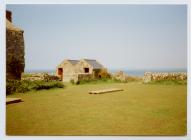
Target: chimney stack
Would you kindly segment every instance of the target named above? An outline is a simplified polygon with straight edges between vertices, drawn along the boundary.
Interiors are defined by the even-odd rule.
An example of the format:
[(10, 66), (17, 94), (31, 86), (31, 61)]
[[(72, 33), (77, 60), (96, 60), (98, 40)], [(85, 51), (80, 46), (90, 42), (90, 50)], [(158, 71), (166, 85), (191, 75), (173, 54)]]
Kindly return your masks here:
[(7, 10), (6, 11), (6, 19), (10, 21), (11, 23), (12, 21), (12, 12)]

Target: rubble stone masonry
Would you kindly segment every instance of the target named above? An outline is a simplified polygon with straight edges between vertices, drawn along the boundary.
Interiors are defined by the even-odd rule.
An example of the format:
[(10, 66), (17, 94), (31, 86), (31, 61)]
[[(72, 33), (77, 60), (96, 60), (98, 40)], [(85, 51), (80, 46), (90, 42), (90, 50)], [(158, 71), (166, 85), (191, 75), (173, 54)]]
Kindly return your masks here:
[(145, 72), (144, 75), (143, 79), (144, 83), (147, 83), (152, 81), (167, 80), (187, 80), (187, 76), (186, 72), (173, 72), (167, 73), (163, 72), (165, 73), (157, 72), (152, 73), (150, 72)]
[(23, 33), (24, 31), (14, 26), (11, 22), (12, 18), (11, 20), (10, 10), (8, 13), (8, 17), (9, 17), (6, 21), (6, 78), (9, 79), (13, 79), (20, 80), (21, 78), (21, 73), (24, 72), (25, 63), (24, 54), (24, 40)]

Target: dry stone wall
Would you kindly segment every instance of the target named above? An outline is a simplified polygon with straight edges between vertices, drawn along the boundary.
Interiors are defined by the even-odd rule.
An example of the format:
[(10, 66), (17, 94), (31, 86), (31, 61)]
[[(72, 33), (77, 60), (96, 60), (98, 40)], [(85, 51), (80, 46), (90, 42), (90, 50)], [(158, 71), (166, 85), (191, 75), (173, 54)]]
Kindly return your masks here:
[(186, 72), (179, 72), (163, 73), (157, 72), (153, 73), (149, 72), (146, 72), (144, 73), (143, 82), (146, 83), (153, 81), (166, 80), (185, 80), (187, 79), (187, 75)]
[(128, 76), (125, 72), (121, 71), (119, 71), (114, 74), (112, 76), (113, 79), (118, 80), (122, 82), (127, 82), (128, 80)]

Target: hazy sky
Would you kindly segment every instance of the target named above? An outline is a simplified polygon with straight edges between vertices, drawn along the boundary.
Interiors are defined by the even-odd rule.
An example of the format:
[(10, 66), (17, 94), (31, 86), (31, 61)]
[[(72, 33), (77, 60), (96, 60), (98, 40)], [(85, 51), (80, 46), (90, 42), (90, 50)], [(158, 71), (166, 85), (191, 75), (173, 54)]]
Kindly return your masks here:
[(184, 5), (7, 5), (7, 9), (12, 11), (13, 23), (24, 30), (25, 48), (25, 70), (53, 69), (64, 59), (78, 59), (85, 58), (96, 59), (108, 68), (112, 68), (119, 69), (123, 68), (130, 69), (146, 69), (169, 68), (186, 68), (187, 64), (187, 7)]

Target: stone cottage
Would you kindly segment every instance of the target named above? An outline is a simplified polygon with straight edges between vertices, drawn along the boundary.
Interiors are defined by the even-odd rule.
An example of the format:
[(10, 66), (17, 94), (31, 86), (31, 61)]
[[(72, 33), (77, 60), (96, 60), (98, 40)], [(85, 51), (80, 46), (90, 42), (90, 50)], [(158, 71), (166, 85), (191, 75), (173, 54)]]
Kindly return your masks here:
[(58, 64), (56, 71), (56, 75), (60, 77), (61, 80), (65, 82), (70, 81), (70, 80), (75, 78), (75, 74), (77, 73), (76, 68), (76, 64), (80, 61), (76, 60), (64, 60), (64, 62), (63, 60), (59, 66)]
[(6, 78), (9, 79), (13, 79), (17, 80), (21, 79), (21, 73), (24, 72), (25, 63), (24, 58), (24, 39), (23, 35), (24, 31), (21, 29), (12, 24), (12, 14), (10, 11), (6, 11)]
[(88, 79), (101, 78), (99, 74), (100, 71), (104, 69), (105, 70), (107, 70), (103, 67), (104, 66), (97, 61), (98, 60), (86, 59), (83, 59), (79, 60), (64, 60), (61, 64), (57, 66), (56, 75), (60, 77), (61, 78), (63, 82), (68, 82), (72, 80), (76, 81), (84, 79)]

